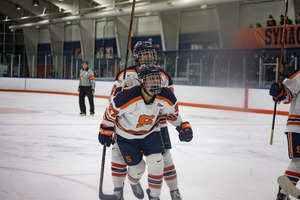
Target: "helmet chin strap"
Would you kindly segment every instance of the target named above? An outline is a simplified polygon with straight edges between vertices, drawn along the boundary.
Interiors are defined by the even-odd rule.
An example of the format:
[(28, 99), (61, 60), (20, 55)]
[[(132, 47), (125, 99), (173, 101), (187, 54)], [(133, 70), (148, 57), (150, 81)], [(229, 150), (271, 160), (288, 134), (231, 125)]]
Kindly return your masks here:
[(137, 79), (140, 84), (140, 86), (148, 96), (152, 96), (154, 94), (149, 94), (148, 90), (145, 88), (145, 84), (142, 82), (144, 81), (142, 81), (138, 79)]

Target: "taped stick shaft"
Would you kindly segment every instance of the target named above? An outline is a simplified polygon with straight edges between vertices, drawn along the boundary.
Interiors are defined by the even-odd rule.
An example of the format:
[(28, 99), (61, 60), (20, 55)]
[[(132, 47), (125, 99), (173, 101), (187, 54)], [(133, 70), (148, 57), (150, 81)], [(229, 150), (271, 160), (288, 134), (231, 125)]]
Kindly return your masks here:
[(272, 123), (272, 127), (270, 139), (270, 145), (274, 144), (273, 143), (274, 130), (275, 122), (276, 115), (277, 105), (277, 99), (274, 104), (274, 110)]
[(127, 43), (127, 48), (126, 52), (125, 61), (124, 71), (122, 83), (122, 90), (125, 86), (126, 70), (127, 68), (128, 56), (130, 49), (131, 34), (132, 30), (132, 26), (134, 15), (135, 6), (136, 0), (133, 0), (131, 15), (131, 17), (129, 31)]
[[(278, 69), (278, 73), (277, 80), (278, 84), (280, 82), (280, 78), (281, 68), (283, 57), (283, 52), (285, 40), (286, 34), (286, 28), (287, 18), (288, 4), (288, 0), (285, 0), (286, 6), (285, 13), (285, 17), (284, 26), (283, 28), (281, 48), (280, 61)], [(277, 100), (275, 100), (274, 105), (273, 117), (272, 124), (271, 134), (270, 141), (270, 145), (274, 144), (273, 143), (273, 139), (274, 133), (275, 122), (277, 106)]]

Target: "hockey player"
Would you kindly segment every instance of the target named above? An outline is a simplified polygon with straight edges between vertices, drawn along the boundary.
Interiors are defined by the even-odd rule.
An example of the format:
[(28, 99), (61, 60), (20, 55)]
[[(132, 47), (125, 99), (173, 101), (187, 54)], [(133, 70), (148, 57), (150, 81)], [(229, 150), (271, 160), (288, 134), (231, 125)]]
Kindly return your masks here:
[[(269, 93), (273, 98), (273, 100), (277, 100), (286, 104), (290, 104), (289, 115), (286, 126), (285, 133), (287, 137), (288, 141), (288, 146), (289, 158), (291, 159), (290, 163), (285, 172), (284, 175), (288, 177), (293, 184), (296, 185), (300, 178), (300, 153), (299, 149), (300, 145), (300, 101), (299, 97), (300, 87), (300, 72), (298, 72), (283, 81), (278, 83), (276, 82), (272, 84)], [(289, 195), (283, 190), (279, 186), (279, 191), (277, 195), (277, 200), (290, 200)]]
[(121, 153), (124, 161), (122, 165), (128, 165), (128, 176), (131, 184), (135, 184), (140, 180), (145, 170), (145, 163), (142, 156), (145, 154), (148, 171), (148, 186), (147, 193), (150, 200), (159, 200), (164, 174), (164, 158), (162, 154), (166, 152), (165, 151), (159, 125), (160, 119), (160, 115), (165, 115), (169, 122), (175, 126), (179, 133), (179, 140), (188, 142), (192, 140), (193, 136), (191, 125), (187, 122), (183, 122), (179, 114), (177, 100), (170, 88), (161, 86), (161, 78), (160, 69), (153, 64), (147, 64), (142, 66), (138, 73), (138, 79), (141, 85), (125, 88), (115, 96), (107, 108), (100, 126), (99, 139), (100, 143), (104, 145), (110, 146), (113, 132), (117, 133), (114, 139), (115, 145)]
[[(160, 123), (161, 133), (164, 142), (165, 148), (165, 153), (163, 154), (164, 160), (164, 179), (168, 186), (169, 187), (172, 200), (182, 200), (178, 187), (178, 183), (176, 170), (174, 165), (170, 151), (171, 147), (171, 143), (168, 131), (166, 119), (162, 116)], [(142, 65), (146, 63), (155, 64), (157, 59), (157, 55), (154, 47), (152, 43), (148, 41), (138, 41), (134, 47), (133, 52), (134, 61), (138, 64), (128, 67), (126, 71), (126, 78), (125, 80), (126, 86), (134, 86), (139, 84), (137, 76), (137, 72)], [(115, 193), (122, 193), (123, 185), (127, 172), (126, 166), (123, 161), (117, 149), (113, 147), (112, 150), (112, 175), (113, 181), (115, 188)], [(173, 90), (173, 83), (171, 77), (167, 73), (160, 69), (162, 85), (167, 86)], [(117, 74), (116, 79), (111, 93), (112, 97), (116, 88), (120, 88), (122, 85), (124, 71), (122, 71)], [(144, 195), (141, 186), (137, 180), (135, 184), (131, 184), (134, 193), (137, 198), (142, 199)], [(122, 197), (122, 194), (117, 195)]]

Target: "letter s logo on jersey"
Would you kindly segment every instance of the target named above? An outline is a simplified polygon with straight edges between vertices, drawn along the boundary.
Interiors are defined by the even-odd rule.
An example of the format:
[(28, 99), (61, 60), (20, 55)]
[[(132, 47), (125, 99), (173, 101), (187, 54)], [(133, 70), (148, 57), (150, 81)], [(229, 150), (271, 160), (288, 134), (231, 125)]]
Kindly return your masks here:
[(138, 122), (139, 122), (136, 127), (138, 128), (143, 126), (145, 125), (152, 124), (153, 122), (153, 120), (152, 119), (156, 116), (152, 115), (148, 116), (150, 115), (141, 115)]

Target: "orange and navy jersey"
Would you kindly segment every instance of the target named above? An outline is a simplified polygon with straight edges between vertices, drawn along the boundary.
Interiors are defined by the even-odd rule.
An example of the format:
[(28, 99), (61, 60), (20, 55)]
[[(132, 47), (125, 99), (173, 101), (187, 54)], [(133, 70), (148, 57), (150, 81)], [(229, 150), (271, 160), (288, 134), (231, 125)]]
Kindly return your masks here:
[(285, 132), (295, 132), (300, 133), (300, 98), (299, 94), (300, 90), (300, 72), (297, 72), (291, 76), (283, 81), (284, 86), (287, 88), (287, 94), (286, 99), (282, 101), (282, 102), (286, 104), (290, 104), (289, 115)]
[[(139, 82), (137, 80), (137, 71), (136, 69), (137, 65), (135, 65), (128, 67), (126, 70), (125, 87), (131, 87), (139, 84)], [(124, 76), (124, 70), (122, 70), (116, 75), (113, 87), (112, 86), (111, 94), (109, 95), (114, 96), (115, 94), (115, 89), (119, 87), (122, 87), (122, 83)]]
[(129, 87), (118, 93), (112, 100), (109, 105), (106, 109), (103, 119), (102, 124), (108, 127), (113, 127), (115, 124), (115, 132), (119, 135), (128, 139), (141, 139), (145, 137), (151, 133), (155, 131), (160, 131), (159, 123), (161, 115), (165, 116), (169, 122), (175, 126), (181, 125), (182, 120), (179, 114), (177, 100), (174, 94), (169, 87), (163, 87), (162, 92), (154, 97), (151, 102), (145, 104), (145, 100), (143, 98), (140, 86), (135, 86), (133, 87)]
[[(126, 69), (125, 86), (126, 87), (130, 87), (135, 86), (140, 84), (138, 81), (137, 72), (136, 67), (137, 69), (137, 65), (132, 65), (134, 66), (131, 66)], [(111, 96), (115, 95), (115, 92), (116, 88), (121, 87), (122, 87), (122, 83), (124, 76), (124, 70), (121, 70), (116, 76), (113, 87), (111, 91)], [(167, 86), (171, 88), (173, 91), (173, 82), (171, 78), (164, 70), (160, 69), (161, 78), (162, 82), (162, 86)]]

